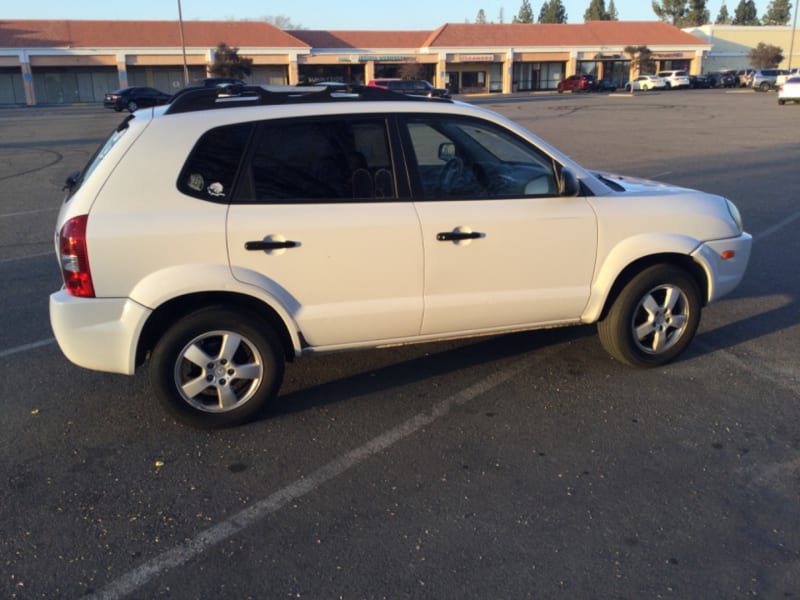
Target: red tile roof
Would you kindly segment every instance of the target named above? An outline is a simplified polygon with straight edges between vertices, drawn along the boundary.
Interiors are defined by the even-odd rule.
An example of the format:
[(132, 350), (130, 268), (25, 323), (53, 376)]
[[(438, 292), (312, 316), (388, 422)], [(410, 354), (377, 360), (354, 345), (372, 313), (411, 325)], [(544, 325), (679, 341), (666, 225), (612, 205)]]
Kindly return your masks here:
[[(264, 21), (184, 21), (185, 46), (207, 48), (223, 43), (236, 47), (311, 49), (315, 48), (348, 49), (434, 48), (527, 47), (583, 47), (639, 45), (658, 46), (708, 46), (707, 42), (664, 22), (595, 21), (579, 24), (446, 24), (433, 31), (334, 31), (302, 30), (284, 31)], [(105, 48), (180, 47), (180, 31), (177, 21), (0, 20), (0, 48)]]
[[(29, 48), (74, 47), (82, 48), (171, 47), (180, 46), (180, 31), (178, 21), (158, 21), (22, 20), (0, 20), (0, 48)], [(307, 48), (306, 44), (269, 23), (252, 21), (183, 21), (186, 47), (216, 47), (220, 42), (235, 47)]]
[(708, 45), (702, 40), (671, 25), (660, 21), (635, 22), (613, 21), (592, 21), (582, 24), (446, 24), (433, 32), (424, 47), (511, 47), (564, 46), (572, 47), (614, 45), (646, 45), (650, 46), (667, 45), (685, 46)]
[(348, 48), (421, 48), (430, 34), (430, 31), (353, 31), (292, 30), (287, 32), (312, 47), (317, 48), (339, 49)]

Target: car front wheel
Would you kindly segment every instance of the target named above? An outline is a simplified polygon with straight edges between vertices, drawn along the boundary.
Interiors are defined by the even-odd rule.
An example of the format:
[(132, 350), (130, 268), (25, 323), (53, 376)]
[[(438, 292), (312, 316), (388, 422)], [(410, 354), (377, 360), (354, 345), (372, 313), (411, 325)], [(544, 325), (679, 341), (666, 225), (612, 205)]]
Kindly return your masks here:
[(168, 410), (181, 420), (193, 426), (211, 428), (232, 426), (251, 420), (276, 396), (283, 378), (284, 358), (280, 344), (271, 328), (255, 316), (219, 307), (213, 307), (196, 311), (179, 320), (166, 331), (153, 350), (150, 361), (150, 380), (159, 398)]
[(656, 265), (643, 270), (626, 284), (613, 302), (605, 317), (598, 322), (598, 332), (602, 345), (611, 356), (628, 365), (638, 367), (656, 367), (669, 362), (683, 352), (693, 338), (699, 323), (702, 302), (699, 289), (694, 279), (682, 269), (669, 265)]
[(135, 100), (130, 100), (127, 104), (127, 109), (130, 113), (134, 112), (138, 109), (138, 105)]

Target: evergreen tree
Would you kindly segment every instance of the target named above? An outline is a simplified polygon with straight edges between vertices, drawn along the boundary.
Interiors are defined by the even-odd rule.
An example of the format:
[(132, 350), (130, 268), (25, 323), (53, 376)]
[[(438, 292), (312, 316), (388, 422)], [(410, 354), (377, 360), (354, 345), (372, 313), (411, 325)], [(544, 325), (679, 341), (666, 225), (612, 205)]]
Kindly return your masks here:
[(680, 24), (687, 11), (687, 0), (661, 0), (660, 2), (656, 0), (652, 0), (652, 7), (655, 14), (663, 21), (676, 25)]
[(791, 2), (788, 0), (772, 0), (768, 6), (765, 14), (762, 19), (763, 25), (786, 25), (789, 23), (792, 6)]
[(706, 0), (689, 0), (689, 7), (679, 24), (682, 27), (702, 26), (710, 22), (710, 14), (706, 7)]
[(610, 20), (610, 14), (606, 9), (605, 4), (605, 0), (591, 0), (591, 2), (584, 14), (584, 21)]
[(617, 10), (614, 3), (614, 0), (610, 0), (608, 7), (609, 20), (614, 21), (618, 21), (619, 19)]
[(529, 0), (522, 0), (522, 3), (518, 15), (514, 16), (512, 22), (515, 23), (534, 23), (533, 10)]
[(740, 0), (740, 1), (735, 11), (735, 15), (732, 24), (737, 25), (747, 25), (751, 26), (756, 25), (760, 25), (754, 0)]
[(500, 24), (504, 24), (504, 8), (502, 7), (500, 7), (498, 17), (498, 23)]
[(484, 9), (480, 8), (478, 12), (476, 18), (475, 23), (480, 24), (486, 24), (487, 21)]
[(538, 22), (541, 24), (550, 23), (567, 23), (567, 16), (565, 8), (561, 0), (549, 0), (544, 3), (541, 9)]
[(722, 25), (728, 25), (732, 23), (732, 20), (729, 13), (724, 1), (721, 6), (720, 11), (715, 21), (715, 24)]
[(221, 77), (242, 79), (251, 74), (251, 70), (253, 59), (239, 56), (239, 47), (230, 47), (224, 43), (220, 43), (215, 50), (214, 57), (214, 61), (210, 68), (211, 74), (216, 77)]

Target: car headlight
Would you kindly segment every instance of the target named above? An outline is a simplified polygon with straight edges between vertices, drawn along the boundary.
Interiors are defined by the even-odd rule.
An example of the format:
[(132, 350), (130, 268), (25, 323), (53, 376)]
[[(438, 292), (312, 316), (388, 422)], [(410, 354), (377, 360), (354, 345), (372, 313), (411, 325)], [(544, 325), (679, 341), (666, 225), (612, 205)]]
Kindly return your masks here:
[(733, 220), (737, 226), (740, 232), (743, 232), (743, 223), (741, 214), (739, 210), (735, 204), (729, 200), (726, 199), (726, 203), (730, 214)]

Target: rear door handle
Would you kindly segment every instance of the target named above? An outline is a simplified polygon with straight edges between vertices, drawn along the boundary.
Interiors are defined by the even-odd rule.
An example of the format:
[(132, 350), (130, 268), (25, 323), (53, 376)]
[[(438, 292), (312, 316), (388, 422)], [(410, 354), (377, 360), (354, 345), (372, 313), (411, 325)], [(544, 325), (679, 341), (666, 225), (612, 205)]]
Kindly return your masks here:
[(264, 251), (299, 247), (299, 243), (295, 241), (282, 241), (260, 240), (255, 241), (249, 241), (245, 242), (245, 249), (249, 251)]
[(455, 231), (451, 232), (441, 232), (437, 234), (436, 241), (456, 241), (476, 239), (484, 237), (484, 234), (477, 232), (464, 232)]

